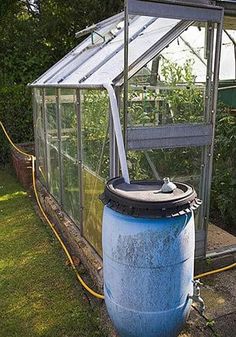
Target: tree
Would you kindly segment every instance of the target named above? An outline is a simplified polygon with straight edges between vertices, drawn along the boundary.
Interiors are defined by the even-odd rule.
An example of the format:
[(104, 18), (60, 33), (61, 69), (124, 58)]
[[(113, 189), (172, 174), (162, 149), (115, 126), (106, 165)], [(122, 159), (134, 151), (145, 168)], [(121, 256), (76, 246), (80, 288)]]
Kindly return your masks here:
[(85, 0), (46, 0), (42, 1), (38, 0), (2, 0), (0, 7), (0, 34), (1, 38), (0, 43), (0, 81), (1, 85), (21, 84), (26, 84), (36, 78), (58, 60), (80, 41), (75, 38), (75, 33), (89, 25), (97, 22), (118, 12), (122, 9), (122, 0), (117, 0), (113, 1), (109, 0), (104, 1), (96, 0), (89, 1)]
[[(21, 142), (32, 140), (33, 130), (33, 121), (31, 104), (30, 99), (30, 91), (26, 90), (26, 85), (34, 80), (55, 63), (77, 44), (82, 41), (75, 38), (75, 33), (89, 25), (100, 21), (122, 10), (123, 4), (123, 0), (65, 0), (0, 0), (0, 119), (14, 137), (14, 140)], [(5, 163), (7, 160), (8, 146), (4, 139), (2, 133), (0, 133), (0, 163)]]

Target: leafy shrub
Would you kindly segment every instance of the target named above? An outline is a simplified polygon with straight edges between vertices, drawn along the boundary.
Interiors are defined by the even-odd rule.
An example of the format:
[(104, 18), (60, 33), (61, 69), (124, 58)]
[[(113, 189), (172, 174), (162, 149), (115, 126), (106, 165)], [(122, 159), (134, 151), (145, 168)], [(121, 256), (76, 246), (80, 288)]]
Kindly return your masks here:
[[(9, 87), (0, 87), (0, 119), (9, 133), (12, 139), (15, 143), (31, 141), (33, 140), (33, 117), (31, 103), (31, 95), (30, 91), (26, 86), (22, 85), (17, 85)], [(0, 131), (0, 165), (5, 164), (9, 159), (10, 147), (1, 129)]]
[(216, 209), (219, 210), (225, 225), (232, 225), (236, 223), (236, 210), (235, 206), (236, 194), (236, 170), (235, 172), (236, 164), (236, 118), (228, 112), (226, 107), (219, 105), (216, 124), (216, 131), (214, 155), (214, 166), (212, 187), (211, 206), (211, 213), (214, 218)]

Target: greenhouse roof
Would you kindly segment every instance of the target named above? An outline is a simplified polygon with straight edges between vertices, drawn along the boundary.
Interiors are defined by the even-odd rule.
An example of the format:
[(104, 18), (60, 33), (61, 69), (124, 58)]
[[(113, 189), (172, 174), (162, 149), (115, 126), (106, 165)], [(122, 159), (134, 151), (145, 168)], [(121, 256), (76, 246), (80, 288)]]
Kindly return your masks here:
[[(121, 13), (91, 27), (91, 30), (86, 30), (92, 34), (70, 52), (62, 59), (31, 84), (31, 86), (43, 87), (47, 86), (64, 87), (101, 87), (105, 83), (112, 83), (116, 85), (123, 85), (124, 56), (124, 14)], [(130, 19), (129, 32), (129, 76), (133, 75), (162, 50), (190, 25), (190, 21), (142, 16), (132, 16)]]
[[(86, 34), (90, 34), (87, 38), (30, 85), (34, 87), (103, 87), (104, 83), (110, 83), (120, 87), (123, 83), (124, 59), (124, 13), (121, 13), (77, 33), (78, 37), (82, 36)], [(188, 28), (194, 22), (190, 21), (166, 18), (159, 18), (147, 16), (134, 16), (130, 16), (129, 31), (129, 77), (133, 76), (138, 71), (158, 54), (163, 51), (163, 56), (173, 62), (181, 64), (187, 59), (193, 59), (193, 70), (196, 75), (196, 82), (205, 82), (206, 63), (204, 59), (204, 30), (200, 31), (196, 25)], [(224, 32), (223, 37), (221, 60), (220, 80), (231, 79), (235, 79), (235, 66), (234, 45), (232, 41), (236, 38), (235, 31), (229, 31), (231, 39)], [(180, 39), (176, 39), (182, 32), (183, 34)], [(165, 49), (168, 45), (169, 49)]]
[[(204, 48), (205, 32), (203, 29), (199, 31), (199, 28), (196, 26), (191, 26), (177, 39), (167, 48), (162, 52), (162, 56), (173, 63), (177, 63), (179, 65), (184, 65), (187, 59), (193, 62), (192, 68), (193, 74), (196, 78), (196, 82), (205, 82), (206, 78), (206, 73), (207, 61), (204, 55)], [(222, 38), (221, 59), (221, 63), (219, 76), (219, 80), (236, 80), (236, 62), (234, 49), (234, 45), (233, 40), (236, 41), (236, 31), (232, 30), (226, 30), (228, 31), (223, 31)]]

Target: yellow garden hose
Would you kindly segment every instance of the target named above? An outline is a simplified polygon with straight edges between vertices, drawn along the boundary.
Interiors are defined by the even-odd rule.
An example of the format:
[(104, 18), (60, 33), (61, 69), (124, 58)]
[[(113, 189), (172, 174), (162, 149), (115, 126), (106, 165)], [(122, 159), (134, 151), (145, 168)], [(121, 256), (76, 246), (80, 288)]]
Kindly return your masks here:
[[(32, 163), (32, 175), (33, 187), (37, 203), (44, 217), (51, 228), (56, 237), (60, 243), (77, 277), (77, 278), (82, 285), (90, 294), (99, 299), (104, 299), (104, 295), (98, 293), (94, 291), (85, 283), (81, 277), (78, 272), (71, 256), (65, 245), (57, 232), (55, 228), (55, 225), (50, 221), (48, 217), (44, 211), (39, 199), (36, 186), (35, 173), (35, 165), (36, 157), (23, 151), (16, 146), (12, 141), (1, 121), (0, 120), (0, 125), (6, 137), (11, 145), (20, 153), (26, 156), (31, 159)], [(233, 268), (236, 267), (236, 263), (234, 263), (230, 265), (223, 268), (218, 269), (197, 275), (193, 278), (196, 279), (204, 277), (225, 271)]]
[(20, 149), (13, 143), (6, 130), (4, 126), (0, 120), (0, 125), (7, 139), (12, 146), (12, 147), (16, 149), (16, 151), (26, 156), (30, 159), (32, 159), (33, 156), (25, 152)]
[(92, 290), (84, 281), (81, 277), (78, 272), (71, 256), (65, 245), (56, 230), (54, 226), (49, 219), (44, 211), (39, 199), (36, 187), (35, 174), (35, 161), (36, 157), (32, 156), (32, 170), (33, 184), (33, 188), (34, 190), (37, 203), (44, 217), (50, 226), (56, 237), (60, 243), (77, 277), (77, 278), (82, 285), (89, 293), (95, 297), (100, 299), (104, 299), (104, 296)]
[(205, 277), (211, 275), (225, 271), (233, 268), (236, 267), (236, 263), (234, 263), (232, 264), (227, 266), (219, 269), (214, 270), (200, 274), (195, 276), (194, 279), (197, 279)]
[(84, 281), (81, 277), (78, 272), (71, 256), (69, 252), (55, 228), (55, 225), (50, 221), (48, 217), (44, 211), (38, 196), (36, 185), (35, 174), (35, 163), (36, 157), (23, 151), (16, 146), (12, 141), (1, 121), (0, 120), (0, 125), (6, 137), (11, 145), (20, 153), (26, 156), (31, 159), (32, 165), (32, 175), (33, 187), (36, 200), (40, 210), (56, 237), (60, 243), (75, 273), (77, 278), (81, 284), (90, 294), (99, 299), (104, 299), (104, 295), (98, 293), (91, 289)]

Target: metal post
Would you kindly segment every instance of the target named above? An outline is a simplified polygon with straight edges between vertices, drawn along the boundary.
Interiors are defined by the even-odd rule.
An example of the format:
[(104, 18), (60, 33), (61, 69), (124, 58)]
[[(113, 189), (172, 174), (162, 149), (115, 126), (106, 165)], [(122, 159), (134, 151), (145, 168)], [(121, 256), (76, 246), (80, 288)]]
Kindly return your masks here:
[(127, 152), (127, 137), (128, 117), (128, 73), (129, 67), (128, 63), (129, 57), (129, 29), (129, 23), (128, 4), (128, 0), (125, 0), (124, 9), (124, 60), (124, 93), (123, 98), (124, 102), (123, 121), (123, 129), (124, 145)]
[[(209, 45), (208, 50), (208, 56), (206, 88), (205, 101), (205, 105), (204, 122), (212, 124), (212, 135), (211, 144), (204, 147), (202, 153), (202, 171), (200, 189), (200, 197), (203, 201), (203, 204), (200, 210), (200, 217), (201, 227), (204, 231), (204, 256), (207, 251), (207, 240), (209, 216), (210, 191), (211, 187), (212, 174), (213, 156), (213, 152), (215, 129), (215, 124), (213, 116), (215, 116), (216, 112), (217, 105), (218, 83), (219, 72), (221, 43), (222, 27), (222, 23), (218, 25), (215, 50), (214, 72), (212, 71), (213, 61), (214, 39), (214, 25), (211, 24), (208, 26), (213, 28), (209, 31), (208, 42)], [(220, 29), (221, 31), (220, 36), (219, 33)]]
[[(116, 177), (120, 175), (120, 166), (118, 152), (115, 135), (114, 133), (114, 176)], [(121, 87), (116, 87), (115, 89), (115, 93), (116, 95), (119, 112), (120, 116), (121, 114), (121, 99), (122, 91)], [(127, 152), (128, 150), (128, 142), (127, 144)], [(127, 142), (127, 139), (126, 140)]]
[(109, 163), (110, 169), (109, 174), (110, 178), (116, 177), (115, 176), (115, 136), (114, 132), (113, 121), (111, 111), (111, 106), (109, 102)]
[(43, 114), (44, 132), (44, 137), (45, 151), (46, 177), (46, 182), (47, 188), (50, 192), (50, 181), (49, 174), (50, 160), (48, 150), (48, 127), (46, 109), (45, 94), (45, 90), (47, 89), (42, 89), (42, 110)]
[(79, 208), (80, 220), (79, 218), (81, 236), (83, 236), (84, 232), (84, 225), (83, 221), (84, 211), (84, 194), (83, 173), (83, 167), (82, 146), (82, 118), (81, 113), (82, 115), (81, 102), (81, 91), (78, 89), (76, 89), (76, 103), (77, 123), (77, 145), (78, 165), (79, 186), (79, 199), (80, 203)]
[[(209, 175), (209, 167), (210, 163), (209, 150), (209, 145), (205, 145), (203, 149), (202, 154), (202, 172), (201, 181), (200, 198), (202, 199), (203, 203), (202, 207), (200, 211), (200, 216), (201, 228), (204, 232), (203, 254), (205, 256), (207, 249), (207, 244), (208, 218), (206, 215), (207, 211), (209, 208), (208, 199), (209, 191), (208, 187)], [(213, 62), (214, 40), (214, 24), (208, 22), (207, 29), (209, 29), (207, 36), (207, 52), (206, 52), (208, 60), (207, 64), (206, 85), (205, 100), (204, 123), (211, 123), (212, 101), (213, 81), (212, 83), (213, 71)]]
[[(33, 110), (33, 123), (34, 129), (35, 151), (35, 155), (37, 159), (39, 158), (39, 150), (37, 134), (36, 130), (37, 124), (38, 107), (36, 98), (37, 92), (38, 91), (40, 91), (40, 89), (33, 88), (32, 90), (32, 94)], [(38, 178), (39, 174), (39, 167), (38, 160), (36, 162), (36, 175)]]
[(63, 207), (64, 201), (63, 203), (64, 197), (64, 189), (63, 170), (62, 150), (62, 145), (61, 128), (62, 130), (61, 123), (61, 116), (60, 97), (60, 89), (56, 89), (56, 120), (57, 124), (58, 146), (59, 172), (60, 186), (59, 197), (60, 203)]
[(209, 157), (209, 165), (207, 181), (206, 180), (208, 192), (205, 201), (207, 206), (205, 218), (206, 218), (206, 224), (208, 225), (210, 205), (211, 184), (212, 182), (213, 161), (214, 145), (215, 134), (216, 116), (217, 105), (218, 93), (219, 75), (220, 67), (220, 62), (221, 50), (222, 40), (223, 22), (224, 14), (222, 10), (222, 18), (221, 22), (217, 24), (216, 45), (214, 69), (213, 90), (211, 120), (213, 130), (212, 137), (212, 141), (210, 146)]
[[(205, 34), (207, 42), (206, 47), (207, 66), (206, 77), (205, 101), (203, 120), (204, 123), (210, 123), (210, 119), (212, 107), (212, 74), (213, 74), (212, 70), (213, 62), (214, 40), (214, 24), (208, 23), (206, 26), (207, 33)], [(209, 145), (205, 145), (202, 150), (201, 163), (201, 177), (199, 189), (200, 193), (199, 194), (201, 199), (203, 203), (200, 209), (198, 229), (203, 229), (206, 234), (207, 229), (207, 225), (205, 216), (206, 212), (206, 208), (208, 207), (206, 203), (206, 195), (208, 192), (206, 186), (207, 177), (209, 168), (209, 155), (208, 157), (209, 149)], [(206, 240), (203, 241), (206, 242)]]

